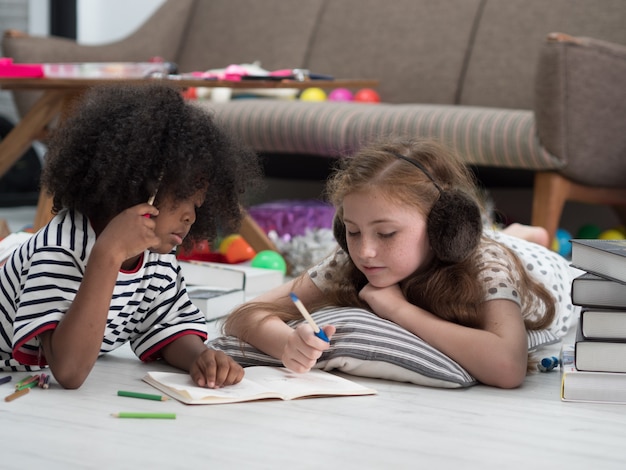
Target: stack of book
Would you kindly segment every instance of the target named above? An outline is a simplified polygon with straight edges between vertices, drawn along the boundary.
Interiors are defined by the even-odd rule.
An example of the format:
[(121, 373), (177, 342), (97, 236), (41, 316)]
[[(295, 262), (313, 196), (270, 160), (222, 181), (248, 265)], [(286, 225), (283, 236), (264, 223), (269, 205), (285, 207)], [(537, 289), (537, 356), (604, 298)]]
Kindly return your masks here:
[(581, 307), (574, 344), (563, 346), (561, 354), (561, 398), (565, 401), (577, 401), (615, 403), (626, 403), (626, 240), (591, 240), (573, 239), (572, 245), (571, 265), (586, 272), (573, 280), (571, 292), (573, 303)]
[(282, 271), (252, 267), (244, 263), (232, 264), (198, 261), (179, 261), (183, 275), (185, 279), (190, 299), (205, 315), (208, 321), (216, 320), (225, 316), (242, 303), (283, 284), (285, 280)]

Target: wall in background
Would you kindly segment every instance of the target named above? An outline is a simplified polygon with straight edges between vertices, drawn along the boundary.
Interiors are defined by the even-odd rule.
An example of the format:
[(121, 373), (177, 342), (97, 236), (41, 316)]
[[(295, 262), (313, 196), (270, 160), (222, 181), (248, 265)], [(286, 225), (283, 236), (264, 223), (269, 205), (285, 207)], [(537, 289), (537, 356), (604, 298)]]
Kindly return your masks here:
[(84, 44), (99, 44), (118, 40), (130, 34), (136, 29), (159, 7), (163, 4), (165, 0), (77, 0), (77, 41)]

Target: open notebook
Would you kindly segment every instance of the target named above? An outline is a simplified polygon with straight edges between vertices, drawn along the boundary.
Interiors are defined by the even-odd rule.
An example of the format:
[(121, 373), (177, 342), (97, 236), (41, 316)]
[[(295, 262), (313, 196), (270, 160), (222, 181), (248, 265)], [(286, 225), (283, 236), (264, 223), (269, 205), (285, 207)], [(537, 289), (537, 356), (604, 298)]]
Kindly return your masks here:
[(254, 366), (245, 369), (245, 377), (240, 383), (218, 389), (211, 389), (195, 386), (189, 375), (185, 373), (155, 372), (149, 372), (143, 377), (144, 381), (172, 397), (186, 404), (223, 404), (268, 399), (290, 400), (300, 398), (309, 398), (327, 396), (347, 396), (370, 395), (377, 394), (376, 390), (361, 385), (336, 375), (320, 370), (315, 369), (303, 374), (294, 373), (285, 368), (266, 366)]

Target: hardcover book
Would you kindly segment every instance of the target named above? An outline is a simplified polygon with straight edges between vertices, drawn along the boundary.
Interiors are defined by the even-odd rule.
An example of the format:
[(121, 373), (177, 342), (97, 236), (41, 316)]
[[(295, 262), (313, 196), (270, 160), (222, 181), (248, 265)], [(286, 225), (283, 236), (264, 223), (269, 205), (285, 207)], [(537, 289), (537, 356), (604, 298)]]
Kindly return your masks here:
[(560, 393), (562, 401), (601, 403), (626, 404), (626, 374), (622, 373), (606, 372), (582, 371), (577, 370), (574, 364), (574, 345), (564, 345), (561, 350), (561, 388)]
[(581, 333), (583, 338), (592, 340), (595, 339), (609, 340), (626, 341), (626, 310), (583, 308), (580, 314)]
[(285, 368), (266, 366), (254, 366), (245, 368), (245, 377), (240, 383), (216, 389), (203, 388), (195, 385), (188, 374), (184, 373), (156, 372), (150, 372), (142, 378), (147, 383), (185, 404), (221, 404), (243, 402), (270, 399), (291, 400), (301, 398), (308, 398), (328, 396), (356, 396), (377, 394), (376, 390), (366, 387), (334, 374), (317, 369), (301, 374), (292, 372)]
[(254, 267), (242, 263), (232, 264), (198, 261), (179, 261), (187, 285), (192, 285), (218, 287), (231, 289), (236, 288), (243, 288), (247, 300), (283, 284), (284, 276), (281, 271)]
[(608, 279), (591, 273), (585, 273), (573, 279), (571, 289), (572, 303), (583, 307), (616, 308), (621, 308), (626, 310), (626, 284)]
[(204, 286), (187, 286), (187, 291), (193, 304), (201, 310), (205, 315), (208, 322), (226, 316), (231, 310), (245, 302), (245, 294), (243, 289), (234, 289)]
[(580, 321), (577, 327), (574, 351), (574, 364), (576, 368), (581, 371), (610, 372), (615, 372), (626, 373), (626, 341), (616, 341), (593, 339), (587, 339), (583, 337), (581, 323)]
[(571, 239), (572, 246), (571, 265), (577, 268), (603, 277), (621, 282), (626, 283), (626, 240), (580, 239)]

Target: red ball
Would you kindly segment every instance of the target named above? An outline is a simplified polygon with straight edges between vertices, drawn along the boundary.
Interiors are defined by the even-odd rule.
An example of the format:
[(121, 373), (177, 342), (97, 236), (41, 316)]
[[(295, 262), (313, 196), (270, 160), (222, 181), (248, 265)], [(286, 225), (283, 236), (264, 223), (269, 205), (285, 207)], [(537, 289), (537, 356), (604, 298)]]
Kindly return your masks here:
[(380, 97), (376, 91), (372, 89), (368, 88), (364, 88), (357, 91), (354, 96), (354, 101), (359, 102), (380, 103)]

